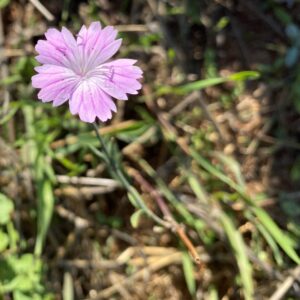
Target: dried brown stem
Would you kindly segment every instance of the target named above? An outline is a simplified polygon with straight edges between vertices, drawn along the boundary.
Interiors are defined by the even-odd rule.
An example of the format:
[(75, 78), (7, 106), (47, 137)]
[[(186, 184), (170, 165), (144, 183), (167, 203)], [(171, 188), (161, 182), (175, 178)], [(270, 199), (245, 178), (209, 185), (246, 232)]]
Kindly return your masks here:
[(128, 172), (136, 181), (137, 183), (141, 185), (144, 190), (155, 200), (157, 204), (165, 218), (171, 223), (173, 231), (177, 233), (178, 236), (187, 248), (196, 263), (199, 264), (201, 263), (200, 258), (195, 247), (189, 238), (186, 234), (183, 227), (177, 223), (168, 207), (163, 198), (155, 188), (136, 170), (131, 168)]

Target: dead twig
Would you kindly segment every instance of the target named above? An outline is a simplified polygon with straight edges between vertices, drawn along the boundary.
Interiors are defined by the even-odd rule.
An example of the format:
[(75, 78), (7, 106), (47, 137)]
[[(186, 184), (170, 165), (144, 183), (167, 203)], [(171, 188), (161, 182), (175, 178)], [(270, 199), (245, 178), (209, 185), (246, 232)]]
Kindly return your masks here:
[(279, 286), (277, 289), (270, 298), (270, 300), (280, 300), (284, 298), (286, 294), (289, 290), (293, 284), (296, 280), (299, 280), (300, 272), (300, 266), (297, 266), (291, 273), (291, 275), (286, 278)]
[(73, 177), (62, 175), (57, 175), (56, 178), (59, 183), (65, 184), (84, 185), (89, 185), (102, 186), (114, 188), (120, 187), (120, 185), (116, 180), (104, 178), (84, 177)]
[(55, 209), (59, 216), (66, 219), (74, 224), (77, 230), (81, 230), (86, 228), (90, 226), (90, 222), (89, 221), (74, 214), (73, 212), (66, 209), (62, 206), (58, 205), (55, 208)]
[(75, 199), (80, 199), (80, 198), (84, 199), (88, 199), (93, 196), (96, 195), (100, 195), (110, 193), (116, 190), (116, 187), (95, 186), (78, 187), (70, 186), (66, 186), (59, 188), (55, 189), (55, 195), (58, 197), (69, 197)]
[(146, 25), (140, 24), (128, 24), (126, 25), (116, 25), (115, 28), (120, 32), (148, 32), (149, 30), (149, 29)]
[(113, 270), (120, 269), (120, 268), (123, 264), (114, 260), (86, 260), (82, 259), (66, 260), (62, 259), (57, 262), (58, 265), (65, 268), (87, 269), (104, 269)]
[(176, 222), (164, 200), (157, 190), (153, 188), (149, 182), (136, 170), (131, 168), (128, 172), (142, 187), (146, 192), (154, 198), (156, 202), (164, 216), (164, 218), (170, 222), (172, 227), (171, 227), (173, 231), (177, 233), (178, 237), (180, 238), (187, 248), (192, 256), (194, 260), (197, 264), (200, 264), (200, 258), (195, 247), (189, 238), (186, 234), (182, 226)]
[(227, 140), (221, 128), (208, 108), (208, 106), (203, 97), (201, 91), (198, 91), (198, 99), (200, 106), (202, 109), (206, 117), (212, 124), (219, 136), (222, 142), (226, 144)]
[(155, 272), (169, 265), (174, 264), (178, 264), (182, 262), (182, 254), (181, 252), (177, 252), (170, 255), (162, 257), (163, 258), (158, 259), (154, 262), (148, 266), (138, 271), (132, 275), (123, 279), (118, 282), (94, 295), (90, 298), (89, 299), (93, 300), (100, 299), (111, 298), (112, 295), (118, 291), (120, 287), (125, 286), (144, 277), (145, 272)]
[(181, 101), (174, 107), (169, 111), (168, 115), (171, 117), (173, 117), (180, 113), (189, 105), (193, 103), (197, 100), (198, 96), (199, 95), (195, 92), (194, 92), (190, 94)]
[(49, 11), (40, 1), (36, 0), (30, 0), (30, 1), (35, 8), (49, 21), (51, 22), (52, 21), (55, 19), (52, 13), (50, 12)]

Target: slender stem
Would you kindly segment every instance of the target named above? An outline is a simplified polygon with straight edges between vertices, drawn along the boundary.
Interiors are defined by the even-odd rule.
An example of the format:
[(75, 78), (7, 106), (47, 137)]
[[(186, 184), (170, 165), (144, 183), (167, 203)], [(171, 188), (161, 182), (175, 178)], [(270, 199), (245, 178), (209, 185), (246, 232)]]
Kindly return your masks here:
[(111, 166), (117, 174), (118, 167), (115, 165), (115, 163), (111, 158), (109, 154), (104, 141), (102, 137), (99, 133), (97, 124), (94, 121), (93, 125), (96, 135), (101, 145), (101, 149), (102, 149), (107, 159), (108, 159)]
[(159, 224), (165, 227), (169, 227), (169, 224), (156, 215), (147, 207), (137, 191), (129, 182), (125, 175), (123, 170), (117, 166), (115, 162), (111, 157), (106, 147), (106, 145), (103, 139), (99, 133), (96, 123), (92, 123), (96, 133), (96, 135), (101, 145), (101, 148), (109, 163), (115, 175), (126, 189), (128, 193), (132, 194), (131, 195), (134, 199), (136, 203), (146, 214)]

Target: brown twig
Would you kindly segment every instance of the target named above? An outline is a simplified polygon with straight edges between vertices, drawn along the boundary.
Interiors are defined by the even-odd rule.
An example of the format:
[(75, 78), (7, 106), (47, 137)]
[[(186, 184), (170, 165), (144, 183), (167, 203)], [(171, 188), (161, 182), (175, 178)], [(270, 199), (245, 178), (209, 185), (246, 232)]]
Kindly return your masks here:
[(114, 188), (120, 187), (120, 183), (115, 180), (107, 178), (84, 177), (82, 177), (72, 176), (72, 177), (64, 175), (56, 175), (56, 178), (59, 183), (66, 184), (82, 185), (95, 186), (103, 186), (107, 187)]
[(78, 216), (71, 211), (68, 210), (62, 206), (61, 205), (57, 205), (55, 208), (55, 209), (59, 216), (66, 219), (74, 224), (77, 231), (82, 231), (80, 230), (85, 229), (90, 226), (90, 221)]
[(285, 279), (276, 290), (270, 298), (270, 300), (280, 300), (284, 298), (286, 294), (289, 290), (295, 281), (296, 280), (298, 280), (300, 275), (300, 266), (297, 266), (292, 272), (292, 274)]
[(222, 143), (226, 143), (227, 141), (227, 139), (221, 128), (208, 108), (208, 106), (205, 100), (202, 95), (202, 91), (198, 91), (198, 101), (200, 106), (203, 111), (205, 116), (211, 123), (215, 129), (219, 136)]
[(40, 1), (36, 0), (30, 0), (30, 1), (35, 8), (49, 21), (53, 21), (55, 19), (52, 13), (50, 12), (49, 11)]
[(178, 236), (185, 245), (189, 251), (194, 260), (198, 264), (200, 264), (200, 258), (195, 247), (189, 238), (186, 234), (182, 226), (177, 223), (165, 202), (163, 198), (155, 188), (135, 169), (132, 168), (127, 171), (136, 181), (137, 183), (141, 185), (143, 189), (153, 197), (164, 216), (164, 218), (170, 222), (173, 228), (174, 232), (176, 232)]
[(149, 30), (148, 26), (141, 24), (129, 24), (125, 25), (118, 25), (114, 27), (120, 32), (148, 32)]
[(117, 283), (113, 284), (112, 286), (102, 290), (94, 295), (93, 296), (92, 294), (90, 299), (96, 300), (94, 299), (100, 299), (107, 298), (111, 299), (111, 297), (114, 293), (118, 291), (118, 287), (127, 285), (131, 283), (135, 280), (142, 279), (146, 271), (149, 272), (154, 272), (167, 266), (171, 264), (180, 263), (182, 262), (182, 253), (180, 252), (175, 252), (175, 253), (165, 256), (157, 260), (148, 266), (138, 271), (132, 275), (123, 279)]

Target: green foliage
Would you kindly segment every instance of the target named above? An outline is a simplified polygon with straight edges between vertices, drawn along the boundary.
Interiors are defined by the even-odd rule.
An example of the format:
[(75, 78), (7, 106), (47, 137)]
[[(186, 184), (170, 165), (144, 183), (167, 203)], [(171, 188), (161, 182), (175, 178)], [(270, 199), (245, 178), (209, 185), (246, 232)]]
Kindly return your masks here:
[(137, 210), (131, 215), (130, 220), (131, 224), (133, 228), (138, 228), (139, 222), (141, 217), (143, 216), (144, 212), (142, 209), (139, 209)]
[(160, 36), (159, 34), (155, 33), (151, 33), (149, 34), (145, 34), (140, 36), (139, 39), (139, 44), (143, 46), (145, 49), (149, 50), (151, 46), (159, 41), (161, 37)]
[(13, 211), (14, 207), (13, 202), (3, 194), (0, 193), (0, 225), (2, 225), (6, 224), (10, 221), (11, 215)]
[(64, 275), (64, 279), (63, 294), (63, 300), (74, 300), (74, 286), (71, 274), (68, 272), (67, 271)]
[(6, 6), (10, 3), (10, 0), (0, 0), (0, 9), (4, 8)]
[(189, 291), (191, 295), (195, 295), (196, 291), (196, 283), (194, 273), (194, 264), (189, 254), (185, 252), (183, 252), (183, 257), (182, 262), (184, 274), (187, 286)]
[(249, 300), (254, 299), (254, 286), (252, 276), (252, 268), (248, 258), (246, 248), (242, 237), (238, 230), (236, 230), (234, 224), (228, 214), (222, 213), (220, 217), (221, 217), (221, 222), (230, 244), (233, 250), (237, 263), (240, 273), (241, 280), (241, 284), (243, 288), (245, 300)]
[(238, 81), (253, 80), (259, 78), (259, 73), (254, 71), (243, 71), (241, 72), (235, 73), (227, 77), (221, 77), (205, 79), (189, 83), (179, 86), (175, 87), (165, 86), (159, 87), (157, 91), (157, 95), (174, 94), (181, 95), (195, 91), (198, 91), (208, 87), (231, 81)]
[(0, 297), (8, 293), (12, 293), (13, 297), (13, 300), (33, 299), (40, 300), (50, 300), (54, 298), (51, 295), (46, 293), (44, 286), (42, 285), (43, 269), (42, 261), (31, 253), (17, 253), (18, 249), (20, 249), (21, 241), (12, 220), (12, 216), (14, 212), (14, 206), (12, 200), (0, 193), (0, 273)]

